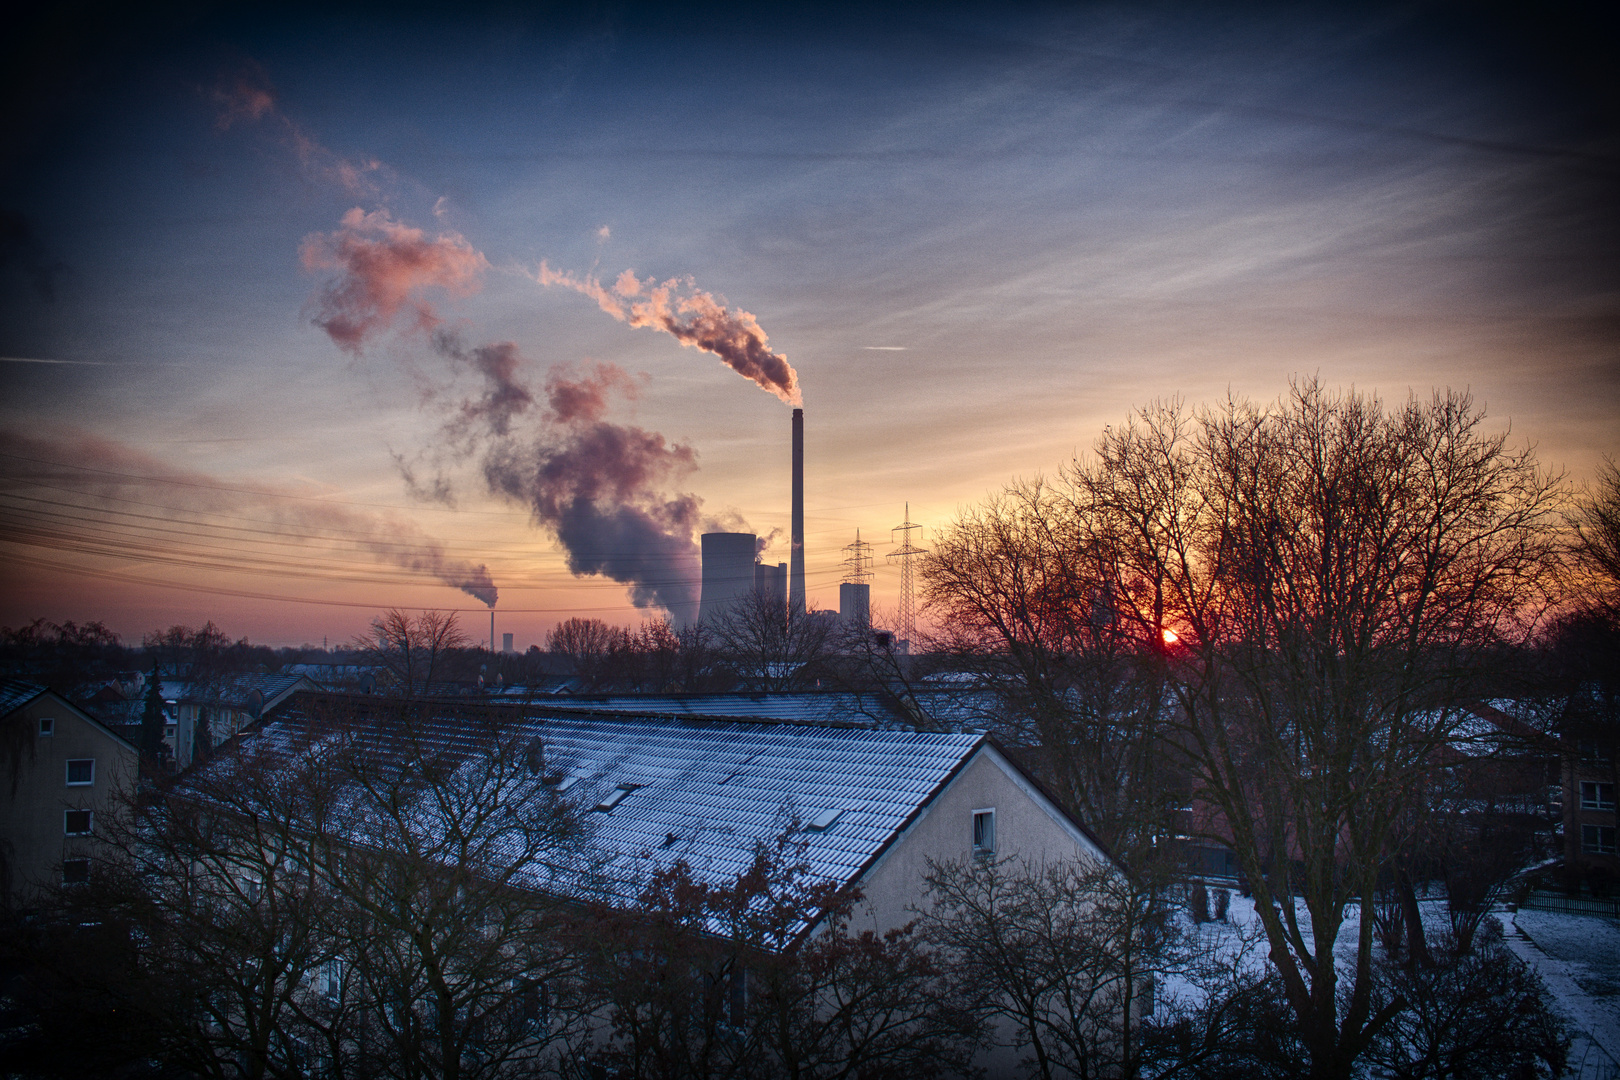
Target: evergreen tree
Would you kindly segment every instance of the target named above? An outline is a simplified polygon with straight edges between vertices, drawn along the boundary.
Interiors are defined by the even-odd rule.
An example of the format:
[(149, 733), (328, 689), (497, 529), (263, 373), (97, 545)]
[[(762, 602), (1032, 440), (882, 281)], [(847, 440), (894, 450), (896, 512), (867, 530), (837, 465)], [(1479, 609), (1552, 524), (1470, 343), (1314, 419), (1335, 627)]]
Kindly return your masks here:
[(141, 726), (141, 753), (153, 762), (161, 761), (164, 751), (164, 722), (158, 664), (154, 661), (152, 674), (147, 684)]

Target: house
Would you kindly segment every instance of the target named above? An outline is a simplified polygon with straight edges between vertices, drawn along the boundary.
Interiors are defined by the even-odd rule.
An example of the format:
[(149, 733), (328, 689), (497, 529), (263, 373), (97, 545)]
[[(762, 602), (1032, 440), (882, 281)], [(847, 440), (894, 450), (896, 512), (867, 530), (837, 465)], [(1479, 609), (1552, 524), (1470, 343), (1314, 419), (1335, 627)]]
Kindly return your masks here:
[[(407, 702), (376, 695), (298, 694), (276, 713), (250, 726), (168, 789), (175, 797), (252, 822), (220, 872), (230, 895), (256, 905), (266, 884), (279, 879), (298, 889), (304, 874), (282, 875), (288, 858), (280, 840), (267, 859), (257, 849), (266, 835), (300, 835), (320, 822), (321, 841), (291, 863), (314, 866), (329, 880), (363, 892), (411, 879), (410, 898), (432, 893), (417, 877), (424, 852), (455, 882), (487, 875), (519, 911), (544, 912), (554, 899), (633, 906), (653, 875), (683, 863), (703, 885), (726, 885), (755, 868), (758, 849), (789, 835), (793, 859), (815, 881), (860, 889), (851, 929), (881, 931), (909, 923), (930, 900), (925, 883), (934, 863), (1003, 857), (1116, 865), (1101, 844), (986, 734), (917, 732), (859, 724), (809, 723), (569, 709), (561, 705), (449, 699)], [(362, 960), (346, 954), (321, 962), (327, 1001), (344, 1001), (344, 973)], [(525, 826), (559, 812), (571, 838), (532, 844)], [(798, 933), (815, 933), (821, 910), (796, 912)], [(400, 853), (402, 869), (377, 870), (376, 852)], [(510, 985), (540, 986), (546, 977), (525, 969)], [(485, 925), (512, 927), (509, 907)], [(424, 1000), (413, 982), (397, 1000)], [(390, 911), (410, 906), (395, 895)], [(454, 906), (472, 903), (458, 890)]]
[[(252, 722), (269, 714), (299, 692), (319, 691), (322, 687), (305, 674), (236, 674), (209, 680), (162, 680), (160, 684), (165, 714), (165, 741), (177, 768), (184, 771), (200, 755), (206, 755)], [(207, 747), (199, 744), (199, 734), (207, 739)]]
[(17, 680), (0, 679), (0, 888), (11, 900), (24, 903), (48, 886), (88, 881), (94, 861), (100, 856), (97, 836), (109, 815), (116, 814), (138, 779), (139, 753), (133, 744), (49, 688)]
[[(928, 862), (1014, 854), (1035, 861), (1085, 858), (1111, 864), (1112, 857), (1084, 825), (1062, 809), (988, 734), (877, 730), (867, 725), (680, 718), (632, 712), (608, 713), (547, 706), (471, 706), (451, 701), (433, 708), (430, 739), (444, 746), (467, 740), (494, 708), (542, 748), (546, 769), (588, 823), (600, 873), (630, 890), (652, 873), (683, 859), (701, 879), (724, 882), (749, 867), (756, 843), (772, 841), (790, 820), (798, 819), (811, 875), (862, 889), (864, 924), (880, 930), (904, 924), (923, 899)], [(378, 755), (396, 753), (382, 717), (391, 706), (366, 696), (302, 694), (250, 732), (253, 745), (294, 747), (308, 740), (322, 718), (341, 712), (373, 732)], [(529, 885), (543, 891), (573, 888), (537, 866)]]

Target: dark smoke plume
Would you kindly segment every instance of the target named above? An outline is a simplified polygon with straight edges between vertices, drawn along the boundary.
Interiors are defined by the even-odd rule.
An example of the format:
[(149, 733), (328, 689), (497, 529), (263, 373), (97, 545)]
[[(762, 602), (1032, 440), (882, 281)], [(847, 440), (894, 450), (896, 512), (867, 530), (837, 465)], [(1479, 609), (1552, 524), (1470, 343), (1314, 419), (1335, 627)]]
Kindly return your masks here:
[(520, 379), (519, 371), (523, 361), (517, 345), (512, 342), (499, 342), (466, 349), (456, 334), (441, 332), (434, 337), (435, 347), (441, 354), (473, 370), (483, 377), (486, 389), (481, 398), (464, 400), (458, 407), (456, 416), (451, 422), (452, 433), (468, 437), (475, 436), (486, 430), (492, 435), (504, 437), (509, 433), (513, 420), (527, 412), (534, 405), (534, 396)]
[[(87, 435), (63, 438), (36, 437), (0, 431), (0, 460), (6, 480), (46, 484), (75, 498), (124, 510), (132, 500), (182, 514), (245, 516), (279, 527), (300, 540), (312, 537), (363, 552), (380, 563), (431, 576), (494, 607), (498, 591), (485, 565), (450, 557), (442, 544), (403, 518), (314, 501), (309, 492), (258, 483), (246, 487), (212, 475), (179, 468), (122, 444)], [(106, 555), (107, 547), (95, 547), (88, 538), (53, 533), (36, 523), (6, 520), (3, 525), (11, 536), (60, 550), (65, 548)], [(127, 540), (120, 543), (115, 553), (127, 557), (153, 556), (164, 562), (185, 559), (185, 543)], [(197, 540), (206, 547), (220, 543), (204, 523)], [(227, 537), (236, 528), (224, 526)], [(175, 518), (173, 525), (189, 524)]]
[(631, 270), (625, 270), (610, 288), (593, 276), (580, 277), (564, 271), (554, 271), (543, 261), (535, 278), (541, 285), (559, 285), (593, 298), (606, 313), (632, 326), (656, 328), (672, 335), (684, 345), (714, 354), (725, 364), (791, 405), (803, 404), (797, 376), (786, 357), (769, 349), (768, 338), (753, 315), (745, 311), (728, 309), (708, 293), (698, 290), (690, 277), (657, 283), (651, 278), (641, 282)]
[(484, 393), (451, 406), (443, 434), (462, 454), (481, 452), (480, 465), (489, 491), (526, 507), (537, 523), (555, 535), (564, 550), (571, 573), (600, 575), (629, 586), (632, 602), (639, 607), (662, 607), (680, 620), (695, 612), (700, 566), (694, 535), (701, 521), (701, 500), (695, 495), (672, 490), (697, 468), (697, 454), (688, 445), (668, 443), (661, 434), (605, 420), (614, 398), (633, 399), (640, 389), (637, 380), (612, 364), (594, 364), (581, 371), (557, 365), (550, 370), (543, 384), (544, 407), (537, 410), (535, 431), (517, 432), (513, 420), (536, 405), (536, 395), (519, 380), (522, 360), (514, 343), (497, 343), (466, 350), (445, 334), (436, 338), (442, 354), (471, 366), (483, 376)]

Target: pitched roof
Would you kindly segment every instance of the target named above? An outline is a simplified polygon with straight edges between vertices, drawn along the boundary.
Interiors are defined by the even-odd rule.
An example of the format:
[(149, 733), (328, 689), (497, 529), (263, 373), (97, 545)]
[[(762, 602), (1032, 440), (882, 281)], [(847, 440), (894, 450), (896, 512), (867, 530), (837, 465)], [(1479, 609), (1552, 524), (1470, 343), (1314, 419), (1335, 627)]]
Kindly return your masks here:
[(0, 678), (0, 717), (8, 715), (44, 694), (51, 693), (62, 706), (70, 710), (84, 721), (125, 745), (128, 749), (135, 750), (134, 744), (122, 734), (97, 718), (74, 705), (64, 697), (51, 691), (46, 687), (20, 680)]
[(48, 690), (44, 686), (16, 679), (4, 678), (0, 680), (0, 716), (5, 715), (26, 704)]
[[(795, 816), (801, 823), (826, 822), (822, 828), (800, 832), (812, 876), (851, 883), (987, 740), (987, 736), (776, 723), (684, 720), (630, 715), (591, 715), (538, 705), (506, 714), (520, 740), (537, 737), (544, 749), (545, 770), (585, 820), (610, 892), (684, 858), (699, 878), (719, 883), (749, 868), (757, 842), (772, 842)], [(318, 737), (323, 709), (345, 701), (366, 747), (384, 761), (402, 752), (377, 699), (309, 695), (298, 699), (246, 740), (249, 746), (295, 753)], [(433, 747), (473, 746), (485, 716), (459, 716), (452, 703), (439, 703), (425, 734)], [(532, 881), (535, 888), (558, 890), (553, 868), (536, 866)], [(209, 762), (203, 770), (230, 769), (228, 753)]]
[[(296, 688), (309, 677), (302, 674), (269, 674), (250, 673), (228, 676), (213, 686), (193, 680), (162, 679), (159, 691), (165, 700), (218, 702), (236, 708), (249, 708), (256, 704), (271, 703)], [(252, 700), (255, 693), (259, 694), (259, 703)]]

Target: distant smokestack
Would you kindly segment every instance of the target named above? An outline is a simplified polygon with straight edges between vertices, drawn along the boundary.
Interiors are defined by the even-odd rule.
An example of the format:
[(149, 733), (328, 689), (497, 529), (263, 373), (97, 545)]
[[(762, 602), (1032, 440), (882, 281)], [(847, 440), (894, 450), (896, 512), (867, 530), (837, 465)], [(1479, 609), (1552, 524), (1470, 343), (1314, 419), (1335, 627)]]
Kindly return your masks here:
[(804, 552), (804, 432), (803, 408), (794, 408), (792, 416), (792, 492), (790, 556), (791, 560), (789, 601), (790, 611), (804, 611), (806, 607)]

